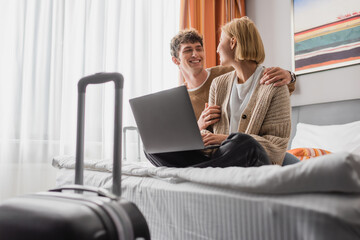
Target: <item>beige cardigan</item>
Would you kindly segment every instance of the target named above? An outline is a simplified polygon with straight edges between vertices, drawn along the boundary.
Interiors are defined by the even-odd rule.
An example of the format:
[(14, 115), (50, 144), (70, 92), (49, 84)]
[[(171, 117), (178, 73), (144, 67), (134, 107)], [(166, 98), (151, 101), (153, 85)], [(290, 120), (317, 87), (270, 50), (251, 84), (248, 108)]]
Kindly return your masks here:
[[(189, 91), (189, 94), (194, 111), (197, 120), (200, 116), (205, 107), (205, 103), (207, 103), (209, 98), (209, 92), (212, 81), (217, 77), (226, 73), (230, 72), (234, 70), (232, 67), (216, 66), (211, 68), (207, 69), (210, 73), (210, 74), (205, 83), (198, 89), (194, 91)], [(290, 95), (295, 89), (295, 82), (287, 85), (289, 89)]]
[[(281, 165), (285, 155), (291, 131), (291, 112), (288, 86), (274, 87), (273, 84), (267, 85), (261, 85), (257, 78), (258, 83), (244, 111), (240, 120), (238, 131), (242, 133), (248, 134), (258, 141), (265, 149), (272, 163)], [(214, 134), (229, 134), (229, 128), (228, 105), (232, 87), (236, 72), (232, 71), (214, 79), (210, 88), (209, 105), (217, 105), (221, 106), (222, 112), (220, 121), (212, 126)]]

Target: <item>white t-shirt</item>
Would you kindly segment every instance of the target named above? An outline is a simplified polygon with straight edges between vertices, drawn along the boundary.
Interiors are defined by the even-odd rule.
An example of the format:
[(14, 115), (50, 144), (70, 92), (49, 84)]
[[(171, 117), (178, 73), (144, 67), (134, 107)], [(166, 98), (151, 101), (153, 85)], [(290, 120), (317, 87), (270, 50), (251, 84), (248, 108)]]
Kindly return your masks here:
[(228, 107), (229, 117), (230, 121), (229, 134), (233, 133), (238, 132), (239, 123), (242, 113), (247, 105), (252, 94), (257, 84), (260, 79), (260, 75), (264, 67), (259, 65), (254, 72), (245, 83), (239, 84), (237, 82), (237, 78), (236, 73), (233, 82), (233, 86), (231, 91), (230, 99)]

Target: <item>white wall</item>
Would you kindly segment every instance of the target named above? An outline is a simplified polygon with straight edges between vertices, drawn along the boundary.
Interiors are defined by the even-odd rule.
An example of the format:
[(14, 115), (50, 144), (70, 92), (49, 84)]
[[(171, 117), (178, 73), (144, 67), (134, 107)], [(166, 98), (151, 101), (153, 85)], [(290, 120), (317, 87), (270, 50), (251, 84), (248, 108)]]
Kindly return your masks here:
[[(261, 35), (265, 46), (266, 56), (264, 66), (278, 66), (290, 70), (292, 69), (292, 53), (291, 47), (292, 42), (291, 38), (292, 32), (291, 28), (292, 4), (292, 0), (250, 0), (246, 2), (246, 11), (248, 16), (256, 23)], [(296, 89), (291, 98), (292, 105), (295, 106), (335, 101), (353, 99), (360, 99), (360, 64), (350, 66), (329, 70), (301, 75), (297, 77)]]

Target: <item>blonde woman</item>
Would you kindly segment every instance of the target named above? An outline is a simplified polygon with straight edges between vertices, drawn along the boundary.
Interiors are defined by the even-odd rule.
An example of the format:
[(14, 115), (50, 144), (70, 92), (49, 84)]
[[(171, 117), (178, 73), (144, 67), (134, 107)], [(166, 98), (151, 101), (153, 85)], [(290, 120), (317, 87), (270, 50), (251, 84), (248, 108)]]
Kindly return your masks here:
[(192, 151), (157, 154), (146, 154), (149, 160), (156, 166), (185, 167), (189, 166), (198, 167), (218, 167), (239, 166), (243, 167), (258, 166), (270, 164), (277, 164), (281, 165), (284, 158), (291, 130), (289, 91), (287, 86), (276, 87), (272, 85), (261, 85), (259, 81), (263, 75), (264, 68), (261, 64), (265, 57), (264, 47), (259, 33), (254, 23), (247, 16), (231, 21), (222, 27), (221, 39), (217, 49), (222, 66), (232, 66), (235, 70), (214, 79), (210, 87), (209, 106), (216, 105), (221, 106), (221, 116), (219, 121), (207, 129), (202, 129), (202, 134), (205, 145), (213, 145), (220, 144), (220, 147), (210, 154), (206, 154), (201, 151)]

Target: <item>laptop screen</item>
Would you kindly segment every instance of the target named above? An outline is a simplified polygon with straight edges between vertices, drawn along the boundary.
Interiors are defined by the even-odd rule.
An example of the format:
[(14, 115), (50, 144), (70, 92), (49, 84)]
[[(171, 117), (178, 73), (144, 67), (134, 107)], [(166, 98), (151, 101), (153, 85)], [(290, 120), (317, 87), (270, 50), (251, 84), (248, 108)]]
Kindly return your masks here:
[(185, 86), (178, 87), (155, 93), (131, 99), (129, 100), (139, 132), (144, 145), (144, 148), (147, 153), (155, 153), (181, 151), (200, 149), (204, 149), (204, 146), (198, 126), (197, 122), (187, 90)]

